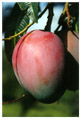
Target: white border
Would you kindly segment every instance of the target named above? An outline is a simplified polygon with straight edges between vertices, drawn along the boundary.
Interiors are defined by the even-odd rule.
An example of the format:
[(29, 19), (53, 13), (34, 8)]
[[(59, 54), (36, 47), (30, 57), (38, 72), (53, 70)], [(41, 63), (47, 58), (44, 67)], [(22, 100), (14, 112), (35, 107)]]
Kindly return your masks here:
[[(0, 72), (0, 90), (2, 94), (2, 30), (3, 29), (1, 29), (0, 30), (0, 59), (1, 57), (0, 62), (0, 69), (1, 67)], [(0, 118), (2, 115), (2, 95), (1, 93), (0, 96)], [(2, 4), (0, 2), (0, 13), (1, 17), (0, 15), (1, 19), (2, 17)], [(2, 28), (2, 19), (1, 20), (0, 24), (1, 22), (0, 27), (1, 28)]]
[[(66, 120), (64, 119), (69, 120), (67, 119), (72, 120), (81, 120), (81, 112), (80, 108), (81, 104), (80, 102), (81, 98), (80, 100), (81, 92), (81, 86), (80, 88), (81, 81), (80, 83), (81, 77), (80, 72), (81, 70), (79, 72), (79, 117), (49, 117), (51, 118), (47, 117), (2, 117), (2, 93), (1, 95), (2, 91), (2, 56), (1, 58), (2, 54), (2, 40), (1, 42), (2, 38), (2, 35), (1, 37), (2, 33), (2, 29), (0, 29), (0, 66), (1, 64), (0, 69), (1, 67), (0, 71), (1, 75), (0, 76), (0, 120), (4, 120), (8, 119), (6, 120), (11, 119), (9, 120), (13, 119), (11, 120), (15, 119), (20, 120), (25, 119), (25, 120), (29, 119), (27, 120), (38, 119), (36, 120), (40, 119), (38, 120), (43, 119), (41, 120), (45, 119), (48, 120), (48, 119), (52, 120), (56, 119), (55, 120), (61, 119), (59, 120)], [(75, 1), (77, 0), (65, 0), (67, 1), (63, 0), (58, 0), (60, 1), (56, 0), (55, 1), (53, 0), (45, 0), (47, 1), (43, 0), (29, 0), (30, 3), (30, 1), (33, 2), (79, 2), (79, 12), (81, 11), (81, 4), (80, 0)], [(1, 0), (3, 1), (0, 0), (0, 13), (1, 17), (0, 15), (1, 19), (0, 21), (1, 25), (0, 28), (2, 28), (2, 2), (27, 2), (27, 0), (11, 0), (13, 1), (9, 0)], [(80, 21), (81, 19), (81, 15), (79, 14), (79, 62), (80, 64), (81, 59), (81, 55), (80, 50), (81, 52), (80, 44), (81, 46), (81, 31), (80, 27), (81, 25)], [(81, 68), (81, 67), (79, 64), (80, 67)]]
[(1, 2), (28, 2), (26, 1), (31, 2), (80, 2), (80, 0), (11, 0), (13, 1), (9, 0), (4, 0), (0, 1)]

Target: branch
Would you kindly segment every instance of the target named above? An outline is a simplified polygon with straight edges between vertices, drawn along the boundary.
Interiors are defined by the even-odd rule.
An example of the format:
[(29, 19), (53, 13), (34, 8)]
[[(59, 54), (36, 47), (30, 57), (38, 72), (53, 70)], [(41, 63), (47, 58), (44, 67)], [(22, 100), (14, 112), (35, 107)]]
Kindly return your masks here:
[(55, 31), (53, 32), (56, 33), (57, 33), (58, 30), (62, 24), (62, 21), (57, 27)]
[(48, 4), (46, 7), (38, 17), (38, 19), (41, 18), (41, 17), (46, 11), (48, 8)]
[(48, 20), (44, 30), (46, 31), (50, 31), (51, 29), (51, 24), (54, 13), (53, 15), (53, 5), (54, 7), (53, 3), (48, 3), (48, 13), (49, 11), (48, 16)]
[(66, 1), (65, 7), (63, 11), (63, 14), (64, 16), (66, 12), (68, 18), (67, 23), (68, 27), (70, 27), (70, 19), (71, 17), (68, 9), (69, 5), (68, 1), (67, 3)]
[(9, 37), (10, 38), (4, 38), (1, 40), (12, 40), (12, 39), (17, 37), (27, 30), (33, 23), (34, 22), (31, 23), (25, 27), (22, 31), (14, 35)]
[[(9, 37), (10, 38), (4, 38), (1, 40), (11, 40), (17, 37), (26, 31), (30, 26), (34, 24), (34, 22), (31, 22), (30, 24), (25, 27), (22, 31), (14, 35)], [(45, 13), (48, 8), (48, 6), (47, 6), (38, 17), (38, 19)]]
[(67, 16), (67, 25), (69, 29), (70, 27), (70, 18), (72, 18), (72, 15), (71, 17), (68, 9), (69, 5), (68, 1), (67, 3), (66, 1), (64, 9), (59, 20), (59, 24), (54, 32), (55, 34), (57, 32), (61, 25), (62, 25), (65, 18), (65, 13)]
[(23, 95), (19, 98), (17, 98), (13, 100), (5, 102), (3, 102), (3, 105), (13, 103), (18, 101), (22, 99), (26, 96), (28, 95), (26, 94)]

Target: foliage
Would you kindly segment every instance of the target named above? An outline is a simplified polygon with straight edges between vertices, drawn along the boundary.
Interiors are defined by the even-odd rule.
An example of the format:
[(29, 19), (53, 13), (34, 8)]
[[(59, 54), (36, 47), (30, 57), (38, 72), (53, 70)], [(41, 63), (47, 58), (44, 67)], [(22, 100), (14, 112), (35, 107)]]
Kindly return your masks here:
[[(38, 3), (36, 2), (19, 2), (17, 3), (16, 3), (9, 17), (4, 21), (3, 22), (3, 30), (6, 34), (5, 33), (5, 37), (8, 37), (12, 35), (16, 34), (20, 32), (29, 24), (30, 20), (34, 21), (32, 22), (37, 22), (38, 20)], [(74, 30), (78, 32), (79, 32), (78, 24), (79, 18), (79, 14), (78, 16), (79, 11), (79, 7), (78, 3), (74, 4), (76, 3), (70, 3), (71, 5), (69, 6), (69, 10), (72, 17), (73, 17), (70, 21), (70, 29)], [(23, 35), (24, 34), (27, 32), (25, 31), (24, 33), (13, 39), (15, 40), (11, 41), (7, 41), (7, 43), (5, 40), (5, 48), (6, 54), (10, 63), (11, 63), (11, 61), (13, 50), (17, 42)], [(48, 9), (49, 11), (47, 25), (46, 23), (45, 29), (46, 31), (50, 31), (52, 19), (53, 19), (53, 10), (54, 4), (52, 3), (48, 3)], [(60, 18), (58, 22), (59, 25), (58, 26), (56, 30), (54, 31), (57, 32), (58, 32), (59, 27), (62, 26), (62, 29), (64, 29), (68, 28), (67, 23), (68, 17), (65, 13), (63, 16), (63, 13), (60, 17)], [(77, 7), (77, 9), (75, 9), (73, 8)], [(74, 9), (73, 13), (72, 10), (72, 9)]]
[[(19, 33), (21, 31), (29, 24), (30, 18), (33, 22), (37, 22), (38, 20), (38, 3), (30, 3), (32, 2), (26, 3), (27, 2), (23, 3), (18, 3), (18, 4), (16, 3), (11, 13), (11, 14), (7, 20), (11, 20), (9, 24), (10, 24), (9, 28), (6, 28), (10, 30), (11, 31), (6, 31), (6, 35), (4, 36), (8, 37), (12, 35), (13, 34)], [(5, 40), (5, 49), (8, 59), (10, 62), (11, 64), (11, 61), (13, 50), (17, 42), (23, 35), (24, 34), (27, 32), (25, 31), (24, 33), (20, 35), (16, 38), (15, 37), (13, 41), (10, 41), (6, 42)], [(15, 24), (14, 22), (15, 20)], [(11, 30), (12, 28), (12, 32)]]
[[(36, 101), (29, 93), (27, 97), (15, 103), (6, 105), (3, 106), (3, 116), (6, 117), (17, 117), (19, 116), (24, 117), (28, 116), (27, 117), (50, 117), (75, 117), (79, 116), (79, 93), (78, 91), (74, 92), (67, 90), (64, 95), (60, 100), (61, 101), (54, 102), (56, 103), (45, 105), (47, 104), (43, 104), (37, 101)], [(39, 6), (40, 6), (38, 2), (34, 3), (30, 2), (19, 2), (17, 3), (16, 3), (11, 12), (10, 16), (9, 16), (4, 20), (3, 21), (3, 32), (5, 33), (5, 37), (9, 37), (20, 32), (32, 21), (35, 23), (37, 23), (39, 18), (38, 16), (39, 12)], [(12, 54), (15, 46), (18, 41), (27, 31), (26, 31), (17, 37), (9, 41), (5, 41), (5, 49), (3, 49), (3, 101), (8, 101), (16, 98), (21, 96), (23, 94), (28, 93), (28, 92), (24, 90), (25, 89), (21, 87), (17, 81), (12, 69), (12, 67), (10, 64), (10, 63), (12, 64)], [(60, 17), (59, 15), (58, 26), (54, 32), (58, 33), (60, 27), (62, 32), (62, 30), (70, 30), (74, 31), (79, 32), (79, 3), (70, 3), (69, 10), (71, 16), (73, 16), (73, 17), (70, 21), (70, 27), (68, 27), (67, 23), (68, 17), (66, 13), (63, 15), (62, 13)], [(47, 22), (44, 29), (46, 31), (51, 31), (51, 27), (52, 21), (54, 16), (53, 9), (55, 6), (56, 5), (52, 3), (48, 3), (44, 12), (43, 10), (43, 13), (40, 17), (44, 14), (47, 9), (48, 9), (48, 17)], [(8, 57), (9, 63), (7, 60)], [(77, 9), (74, 8), (78, 7), (77, 8)], [(7, 55), (7, 59), (6, 57)], [(42, 20), (41, 21), (42, 23)]]

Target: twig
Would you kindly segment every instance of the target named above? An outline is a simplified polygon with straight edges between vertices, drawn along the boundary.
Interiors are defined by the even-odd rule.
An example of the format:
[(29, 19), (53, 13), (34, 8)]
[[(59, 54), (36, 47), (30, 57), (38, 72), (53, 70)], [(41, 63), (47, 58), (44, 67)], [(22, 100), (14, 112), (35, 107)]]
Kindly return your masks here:
[[(4, 38), (1, 40), (12, 40), (12, 39), (17, 37), (27, 30), (30, 26), (34, 24), (34, 22), (31, 22), (30, 24), (25, 27), (22, 31), (14, 35), (9, 37), (10, 38)], [(38, 17), (38, 19), (45, 13), (48, 8), (48, 6), (47, 6)]]
[(59, 24), (54, 32), (55, 34), (57, 32), (60, 27), (63, 23), (65, 17), (65, 13), (67, 16), (67, 25), (69, 29), (70, 27), (70, 19), (72, 18), (73, 20), (73, 18), (70, 14), (68, 9), (69, 5), (68, 1), (67, 3), (66, 1), (65, 6), (60, 18), (61, 19)]
[(69, 4), (70, 3), (66, 2), (65, 7), (63, 11), (63, 15), (65, 15), (66, 12), (67, 18), (68, 16), (67, 23), (68, 27), (70, 27), (70, 20), (72, 17), (69, 12), (68, 6), (69, 8)]
[(79, 38), (75, 33), (73, 30), (71, 30), (72, 33), (78, 40)]
[(14, 35), (9, 37), (10, 38), (4, 38), (1, 40), (12, 40), (12, 39), (17, 37), (27, 30), (33, 23), (34, 22), (31, 23), (25, 27), (22, 31)]
[(58, 30), (62, 24), (62, 21), (57, 27), (55, 31), (53, 32), (56, 33), (57, 33)]
[(54, 13), (53, 15), (53, 5), (54, 7), (53, 3), (48, 3), (48, 13), (49, 11), (48, 16), (48, 20), (44, 30), (46, 31), (50, 31), (51, 29), (51, 24)]
[(38, 19), (41, 18), (41, 17), (46, 11), (48, 8), (48, 4), (46, 7), (38, 17)]
[(26, 94), (23, 95), (19, 98), (17, 98), (13, 100), (5, 102), (3, 102), (3, 105), (12, 103), (17, 102), (17, 101), (22, 99), (26, 96), (28, 95)]

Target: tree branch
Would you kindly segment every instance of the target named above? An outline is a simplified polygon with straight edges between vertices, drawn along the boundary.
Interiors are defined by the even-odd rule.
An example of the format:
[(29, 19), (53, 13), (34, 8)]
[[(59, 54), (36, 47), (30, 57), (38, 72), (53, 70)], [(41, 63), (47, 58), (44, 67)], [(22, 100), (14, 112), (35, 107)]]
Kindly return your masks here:
[[(34, 24), (34, 22), (31, 22), (30, 24), (25, 27), (22, 31), (14, 35), (9, 37), (10, 38), (4, 38), (1, 40), (12, 40), (12, 39), (17, 37), (26, 31), (30, 26)], [(45, 13), (48, 8), (48, 6), (47, 6), (38, 17), (38, 19)]]
[(47, 31), (51, 31), (51, 24), (54, 13), (53, 15), (53, 9), (54, 3), (48, 3), (48, 13), (49, 11), (48, 16), (48, 20), (44, 30)]
[(22, 31), (14, 35), (9, 37), (10, 38), (4, 38), (1, 40), (12, 40), (12, 39), (17, 37), (27, 30), (33, 23), (34, 22), (31, 23), (25, 27)]
[(69, 9), (69, 2), (66, 2), (65, 5), (64, 9), (59, 20), (60, 21), (58, 26), (54, 32), (55, 34), (57, 32), (60, 27), (63, 23), (66, 16), (67, 14), (67, 27), (70, 28), (70, 19), (72, 19), (74, 18), (70, 15), (69, 11), (68, 7)]
[(22, 99), (26, 96), (28, 95), (26, 94), (25, 94), (20, 97), (10, 101), (4, 102), (3, 101), (3, 105), (13, 103), (18, 101)]

